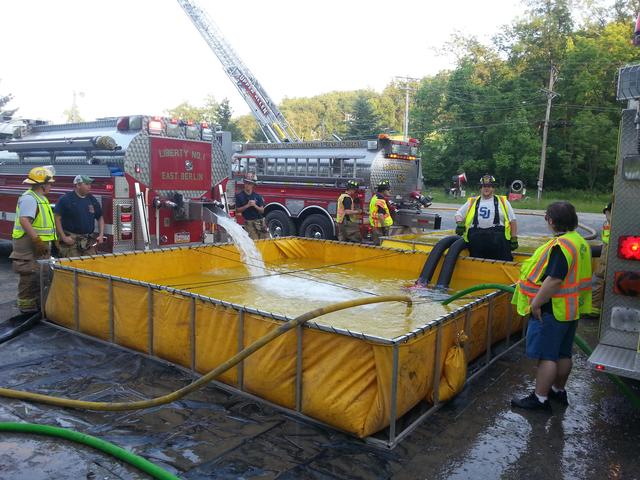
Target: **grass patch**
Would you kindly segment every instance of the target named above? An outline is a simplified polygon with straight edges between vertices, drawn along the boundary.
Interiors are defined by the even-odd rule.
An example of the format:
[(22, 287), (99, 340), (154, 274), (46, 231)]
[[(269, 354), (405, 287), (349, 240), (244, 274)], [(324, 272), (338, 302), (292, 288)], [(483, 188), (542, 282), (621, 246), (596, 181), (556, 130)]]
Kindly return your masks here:
[[(556, 201), (565, 200), (571, 202), (575, 207), (578, 212), (589, 213), (602, 213), (603, 208), (611, 199), (611, 194), (607, 193), (597, 193), (586, 191), (575, 190), (555, 191), (545, 191), (540, 203), (537, 202), (537, 190), (527, 190), (527, 195), (523, 200), (512, 202), (512, 206), (516, 209), (544, 210), (547, 205)], [(446, 203), (458, 205), (462, 205), (467, 198), (457, 199), (445, 194), (442, 188), (428, 187), (424, 190), (432, 196), (435, 203)], [(474, 196), (480, 193), (469, 188), (466, 192), (467, 196)]]

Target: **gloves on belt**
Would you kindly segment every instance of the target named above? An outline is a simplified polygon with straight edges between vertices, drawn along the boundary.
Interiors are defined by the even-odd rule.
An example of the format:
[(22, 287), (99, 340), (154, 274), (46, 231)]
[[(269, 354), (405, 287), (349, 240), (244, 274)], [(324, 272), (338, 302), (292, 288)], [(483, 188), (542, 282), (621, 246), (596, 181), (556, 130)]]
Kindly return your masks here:
[(463, 236), (465, 232), (465, 227), (464, 223), (460, 222), (458, 222), (455, 231), (456, 235)]
[(519, 246), (517, 237), (512, 237), (510, 240), (510, 247), (511, 251), (513, 251), (517, 250)]
[(35, 255), (37, 258), (41, 258), (47, 256), (49, 253), (49, 247), (48, 243), (43, 242), (41, 238), (37, 237), (33, 242), (34, 247)]

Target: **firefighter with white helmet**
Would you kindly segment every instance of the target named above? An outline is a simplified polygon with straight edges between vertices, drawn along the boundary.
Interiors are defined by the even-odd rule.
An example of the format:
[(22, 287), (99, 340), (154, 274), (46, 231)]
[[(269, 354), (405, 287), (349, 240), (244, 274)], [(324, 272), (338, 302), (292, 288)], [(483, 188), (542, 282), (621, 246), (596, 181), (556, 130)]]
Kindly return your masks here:
[(496, 179), (491, 175), (486, 174), (480, 180), (481, 196), (472, 197), (455, 213), (455, 219), (457, 223), (456, 234), (462, 236), (469, 245), (470, 256), (495, 260), (512, 261), (513, 257), (511, 251), (518, 249), (517, 232), (517, 226), (515, 214), (511, 205), (505, 196), (495, 194)]
[(373, 239), (375, 244), (379, 246), (381, 237), (389, 235), (390, 228), (393, 224), (390, 208), (387, 200), (391, 191), (390, 182), (387, 180), (382, 180), (377, 186), (375, 195), (373, 195), (369, 205), (369, 216)]
[(13, 243), (13, 250), (10, 257), (13, 261), (13, 269), (19, 276), (17, 305), (22, 313), (35, 312), (39, 310), (39, 281), (38, 266), (36, 260), (50, 257), (51, 247), (52, 242), (56, 240), (56, 231), (53, 213), (47, 197), (54, 179), (55, 172), (53, 167), (34, 167), (23, 182), (31, 187), (20, 196), (17, 205), (12, 235)]
[(356, 193), (359, 188), (359, 183), (355, 180), (348, 180), (346, 187), (346, 191), (339, 196), (337, 206), (336, 222), (338, 227), (338, 238), (340, 241), (357, 242), (361, 242), (360, 222), (359, 218), (362, 213), (361, 209), (356, 208), (356, 203), (358, 200)]
[(248, 174), (243, 181), (243, 191), (239, 192), (235, 197), (236, 205), (236, 213), (240, 213), (244, 217), (245, 223), (245, 229), (249, 235), (253, 240), (269, 238), (269, 233), (264, 216), (264, 199), (255, 190), (257, 179), (256, 175)]

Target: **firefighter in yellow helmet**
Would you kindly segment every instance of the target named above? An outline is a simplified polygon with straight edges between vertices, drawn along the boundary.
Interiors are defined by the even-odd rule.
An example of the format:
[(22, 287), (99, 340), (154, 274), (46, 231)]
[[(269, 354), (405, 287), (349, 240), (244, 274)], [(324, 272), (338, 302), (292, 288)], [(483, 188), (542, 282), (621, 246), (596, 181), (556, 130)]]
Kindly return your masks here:
[(348, 180), (346, 187), (346, 191), (339, 196), (337, 206), (336, 222), (338, 227), (338, 238), (340, 241), (357, 242), (361, 242), (360, 221), (362, 210), (358, 208), (356, 204), (359, 200), (356, 194), (359, 188), (359, 183), (354, 180)]
[(574, 206), (568, 202), (554, 202), (547, 207), (545, 218), (555, 237), (537, 249), (531, 257), (522, 264), (520, 276), (512, 301), (519, 315), (529, 315), (526, 344), (526, 352), (529, 357), (538, 361), (535, 389), (530, 395), (520, 398), (514, 397), (511, 402), (514, 407), (551, 412), (550, 399), (564, 405), (569, 405), (565, 386), (572, 367), (572, 346), (579, 318), (590, 313), (592, 300), (591, 283), (592, 272), (590, 247), (582, 236), (575, 231), (578, 221)]
[(495, 194), (496, 179), (490, 175), (485, 175), (480, 179), (481, 196), (472, 197), (455, 213), (455, 219), (457, 223), (456, 234), (463, 236), (469, 247), (470, 256), (480, 258), (508, 261), (513, 261), (512, 251), (518, 249), (517, 232), (517, 226), (515, 214), (508, 200), (503, 196)]
[(47, 197), (54, 181), (55, 172), (52, 167), (35, 167), (29, 172), (28, 177), (22, 182), (32, 186), (20, 196), (17, 205), (12, 235), (13, 243), (13, 250), (10, 257), (13, 261), (13, 269), (19, 276), (17, 306), (22, 313), (35, 312), (39, 310), (39, 272), (36, 260), (50, 258), (52, 242), (56, 240), (56, 229), (53, 213)]
[(387, 200), (390, 194), (391, 190), (390, 184), (388, 180), (382, 180), (377, 186), (376, 191), (371, 200), (369, 206), (369, 217), (373, 240), (376, 245), (380, 245), (380, 237), (389, 235), (390, 228), (393, 224), (393, 220), (391, 214), (389, 204)]

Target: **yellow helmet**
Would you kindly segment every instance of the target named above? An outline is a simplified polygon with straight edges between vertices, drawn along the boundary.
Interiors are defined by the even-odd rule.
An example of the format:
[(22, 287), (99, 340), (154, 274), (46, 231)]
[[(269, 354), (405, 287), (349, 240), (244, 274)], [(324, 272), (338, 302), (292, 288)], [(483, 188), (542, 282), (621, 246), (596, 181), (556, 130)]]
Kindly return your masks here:
[(44, 166), (39, 166), (41, 167), (36, 167), (30, 170), (28, 177), (21, 183), (32, 184), (42, 184), (51, 183), (55, 182), (54, 178), (55, 172), (54, 167)]

